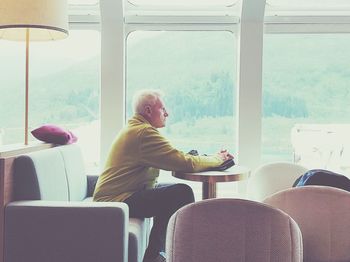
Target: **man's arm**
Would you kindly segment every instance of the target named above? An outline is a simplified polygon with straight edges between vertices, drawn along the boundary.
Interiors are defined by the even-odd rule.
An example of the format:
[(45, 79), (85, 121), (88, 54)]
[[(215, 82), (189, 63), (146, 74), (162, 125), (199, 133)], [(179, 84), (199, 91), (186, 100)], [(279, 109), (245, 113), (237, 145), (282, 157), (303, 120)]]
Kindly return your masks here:
[(168, 140), (161, 135), (157, 129), (150, 127), (146, 127), (141, 133), (139, 139), (139, 151), (141, 159), (140, 160), (146, 165), (151, 166), (155, 168), (166, 170), (176, 171), (193, 172), (202, 171), (208, 168), (213, 167), (219, 166), (223, 161), (219, 155), (211, 156), (195, 156), (188, 154), (182, 152), (171, 146)]

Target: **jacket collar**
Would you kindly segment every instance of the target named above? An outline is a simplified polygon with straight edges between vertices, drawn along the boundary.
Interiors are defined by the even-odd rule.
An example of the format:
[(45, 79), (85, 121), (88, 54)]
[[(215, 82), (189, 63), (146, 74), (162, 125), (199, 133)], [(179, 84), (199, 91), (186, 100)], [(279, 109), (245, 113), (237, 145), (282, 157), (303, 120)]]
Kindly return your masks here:
[(136, 113), (133, 117), (132, 119), (134, 119), (143, 123), (146, 123), (151, 125), (149, 121), (143, 116), (140, 114)]

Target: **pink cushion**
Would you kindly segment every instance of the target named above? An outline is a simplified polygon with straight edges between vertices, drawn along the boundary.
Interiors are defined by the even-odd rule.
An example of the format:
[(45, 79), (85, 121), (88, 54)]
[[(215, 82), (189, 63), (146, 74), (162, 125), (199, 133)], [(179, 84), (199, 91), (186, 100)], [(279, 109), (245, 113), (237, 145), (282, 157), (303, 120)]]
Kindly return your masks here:
[(77, 141), (77, 138), (73, 133), (55, 125), (49, 124), (47, 124), (42, 126), (31, 131), (32, 135), (39, 140), (49, 143), (60, 144), (60, 145), (69, 144), (73, 143)]

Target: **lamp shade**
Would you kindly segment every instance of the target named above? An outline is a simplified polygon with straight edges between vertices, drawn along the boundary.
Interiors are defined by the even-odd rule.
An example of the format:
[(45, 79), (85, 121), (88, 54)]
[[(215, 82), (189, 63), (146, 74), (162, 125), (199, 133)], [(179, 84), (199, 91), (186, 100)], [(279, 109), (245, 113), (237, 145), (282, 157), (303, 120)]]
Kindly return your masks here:
[(0, 0), (0, 38), (11, 40), (26, 41), (26, 30), (29, 29), (30, 33), (30, 41), (42, 41), (62, 39), (68, 36), (68, 25), (67, 0)]

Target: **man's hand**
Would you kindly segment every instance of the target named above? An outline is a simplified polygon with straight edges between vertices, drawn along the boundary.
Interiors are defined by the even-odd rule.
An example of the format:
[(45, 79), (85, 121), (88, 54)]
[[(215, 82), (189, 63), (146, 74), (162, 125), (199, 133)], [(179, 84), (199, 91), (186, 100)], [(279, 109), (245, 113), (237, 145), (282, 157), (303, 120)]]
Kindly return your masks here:
[(224, 161), (235, 158), (232, 156), (234, 155), (232, 155), (225, 149), (226, 150), (222, 150), (216, 154)]

